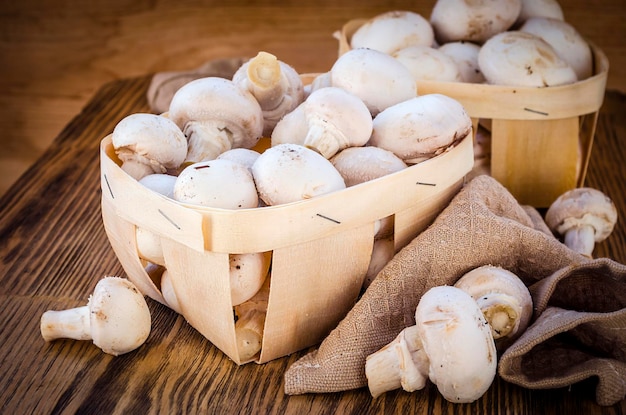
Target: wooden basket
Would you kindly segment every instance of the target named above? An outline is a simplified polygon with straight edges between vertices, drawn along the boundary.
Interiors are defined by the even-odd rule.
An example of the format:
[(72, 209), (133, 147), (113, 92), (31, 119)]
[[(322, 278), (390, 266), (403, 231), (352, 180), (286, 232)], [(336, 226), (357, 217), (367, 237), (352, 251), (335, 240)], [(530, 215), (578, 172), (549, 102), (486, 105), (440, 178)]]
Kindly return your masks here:
[[(583, 185), (591, 152), (598, 114), (604, 98), (609, 63), (604, 53), (591, 44), (594, 60), (594, 76), (570, 85), (543, 88), (519, 87), (451, 82), (418, 81), (418, 94), (439, 93), (457, 99), (464, 107), (477, 126), (478, 120), (491, 126), (491, 155), (490, 174), (500, 182), (522, 203), (540, 208), (549, 206), (558, 196), (566, 191)], [(349, 20), (336, 35), (339, 42), (339, 56), (350, 50), (350, 38), (368, 19)]]
[(326, 336), (353, 306), (359, 294), (370, 260), (377, 220), (394, 215), (394, 243), (397, 249), (405, 245), (430, 224), (461, 187), (465, 176), (473, 167), (473, 141), (471, 134), (450, 150), (436, 157), (393, 174), (340, 191), (307, 200), (276, 206), (237, 210), (206, 208), (179, 203), (147, 189), (121, 169), (109, 136), (101, 141), (102, 216), (108, 238), (128, 277), (146, 295), (164, 304), (159, 278), (151, 277), (146, 262), (138, 257), (135, 232), (139, 226), (161, 237), (167, 270), (184, 316), (191, 325), (238, 364), (243, 364), (238, 355), (229, 283), (229, 254), (264, 252), (271, 253), (270, 292), (261, 353), (256, 362), (263, 363), (316, 344)]

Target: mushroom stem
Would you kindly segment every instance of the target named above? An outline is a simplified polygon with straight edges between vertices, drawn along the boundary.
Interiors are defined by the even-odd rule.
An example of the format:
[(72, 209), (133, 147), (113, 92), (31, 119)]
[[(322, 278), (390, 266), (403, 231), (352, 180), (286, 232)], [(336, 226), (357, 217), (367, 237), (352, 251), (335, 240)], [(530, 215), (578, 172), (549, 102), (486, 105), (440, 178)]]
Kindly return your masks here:
[(250, 91), (255, 97), (263, 109), (272, 109), (276, 107), (281, 103), (286, 86), (281, 81), (281, 69), (279, 61), (274, 55), (261, 51), (255, 57), (250, 60), (247, 70)]
[(303, 145), (316, 151), (328, 159), (337, 153), (341, 149), (348, 147), (350, 144), (349, 140), (331, 123), (323, 119), (310, 119), (309, 121), (308, 130), (304, 140)]
[(218, 157), (222, 153), (233, 148), (233, 143), (232, 134), (227, 127), (224, 127), (218, 123), (207, 121), (200, 122), (190, 121), (185, 126), (183, 131), (188, 139), (188, 147), (187, 162), (195, 161), (212, 160)]
[(564, 237), (564, 244), (573, 250), (586, 256), (591, 257), (595, 246), (595, 232), (593, 227), (588, 225), (583, 225), (571, 229), (565, 232)]
[(89, 309), (86, 305), (70, 309), (58, 311), (50, 310), (43, 313), (40, 324), (41, 334), (45, 341), (49, 341), (64, 338), (79, 340), (92, 340)]
[(428, 377), (429, 360), (423, 349), (417, 326), (410, 326), (401, 331), (395, 339), (377, 352), (369, 356), (366, 361), (366, 370), (368, 381), (368, 386), (371, 394), (375, 398), (388, 391), (401, 388), (410, 392), (424, 388)]
[(516, 300), (512, 296), (501, 293), (491, 293), (476, 299), (476, 300), (486, 319), (490, 323), (493, 338), (497, 339), (505, 337), (515, 330), (516, 330), (520, 317), (519, 315), (520, 307), (516, 305)]

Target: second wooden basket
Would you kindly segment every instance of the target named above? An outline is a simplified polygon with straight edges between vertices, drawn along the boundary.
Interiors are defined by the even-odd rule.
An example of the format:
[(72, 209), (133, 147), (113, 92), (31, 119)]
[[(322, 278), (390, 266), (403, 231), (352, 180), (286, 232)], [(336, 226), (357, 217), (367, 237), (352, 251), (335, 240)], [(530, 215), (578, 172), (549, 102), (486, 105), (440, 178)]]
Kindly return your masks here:
[[(477, 126), (478, 119), (491, 125), (491, 175), (504, 185), (520, 202), (540, 208), (549, 206), (558, 196), (566, 191), (584, 184), (593, 142), (598, 114), (604, 98), (609, 63), (604, 53), (591, 44), (594, 60), (594, 76), (569, 85), (543, 88), (520, 87), (452, 82), (418, 81), (418, 94), (441, 93), (460, 101)], [(340, 55), (350, 50), (350, 40), (355, 31), (368, 19), (355, 19), (347, 22), (337, 34)]]
[(393, 174), (336, 192), (303, 201), (276, 206), (237, 210), (198, 207), (179, 203), (149, 190), (122, 170), (109, 136), (101, 141), (102, 216), (108, 238), (129, 279), (147, 296), (164, 303), (159, 278), (149, 273), (146, 262), (139, 258), (135, 230), (140, 227), (157, 235), (161, 240), (166, 267), (185, 319), (203, 335), (238, 364), (245, 363), (239, 359), (229, 281), (229, 254), (265, 252), (272, 256), (268, 304), (260, 355), (254, 361), (262, 363), (297, 351), (320, 342), (349, 311), (357, 300), (371, 257), (376, 221), (392, 216), (394, 224), (394, 242), (397, 249), (405, 245), (430, 224), (447, 205), (463, 184), (464, 177), (473, 167), (473, 145), (471, 134), (453, 148), (436, 157)]

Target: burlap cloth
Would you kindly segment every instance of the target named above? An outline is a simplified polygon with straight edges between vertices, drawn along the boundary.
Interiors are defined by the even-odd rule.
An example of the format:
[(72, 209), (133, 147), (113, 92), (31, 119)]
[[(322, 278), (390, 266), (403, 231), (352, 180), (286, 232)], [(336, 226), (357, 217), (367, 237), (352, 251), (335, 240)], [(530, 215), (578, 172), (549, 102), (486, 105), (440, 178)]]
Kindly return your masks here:
[(598, 404), (609, 405), (624, 399), (626, 392), (626, 266), (606, 258), (592, 260), (572, 251), (552, 236), (536, 210), (521, 206), (505, 188), (490, 176), (478, 176), (465, 185), (429, 228), (424, 231), (399, 252), (378, 275), (351, 311), (322, 342), (318, 349), (304, 356), (289, 367), (285, 374), (285, 393), (290, 394), (333, 392), (359, 388), (367, 385), (364, 367), (366, 357), (388, 343), (405, 327), (415, 324), (414, 313), (421, 295), (431, 287), (452, 284), (467, 271), (485, 264), (497, 265), (514, 272), (531, 288), (535, 304), (534, 321), (522, 336), (501, 354), (499, 364), (499, 375), (505, 380), (529, 388), (558, 388), (590, 377), (597, 376), (596, 399)]

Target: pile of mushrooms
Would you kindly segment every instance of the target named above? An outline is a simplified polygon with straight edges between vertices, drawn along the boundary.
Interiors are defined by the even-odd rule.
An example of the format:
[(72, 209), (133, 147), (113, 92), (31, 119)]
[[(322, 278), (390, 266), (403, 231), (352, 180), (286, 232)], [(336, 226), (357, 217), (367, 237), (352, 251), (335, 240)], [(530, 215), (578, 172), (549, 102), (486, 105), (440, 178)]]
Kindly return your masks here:
[[(566, 21), (561, 7), (557, 0), (488, 0), (471, 2), (460, 0), (437, 0), (427, 19), (416, 12), (406, 10), (385, 12), (368, 19), (352, 33), (348, 41), (351, 50), (368, 49), (390, 56), (407, 68), (416, 81), (480, 83), (509, 86), (542, 87), (565, 85), (583, 80), (593, 75), (593, 57), (590, 45), (576, 29)], [(489, 123), (481, 120), (484, 133), (480, 142), (475, 138), (479, 156), (475, 164), (476, 174), (489, 173), (489, 138), (490, 132)]]

